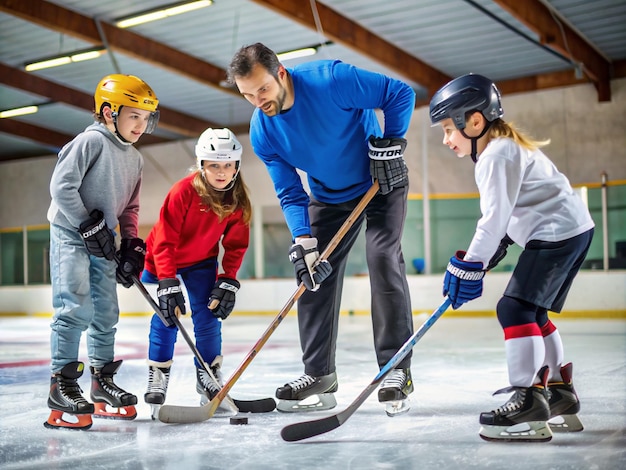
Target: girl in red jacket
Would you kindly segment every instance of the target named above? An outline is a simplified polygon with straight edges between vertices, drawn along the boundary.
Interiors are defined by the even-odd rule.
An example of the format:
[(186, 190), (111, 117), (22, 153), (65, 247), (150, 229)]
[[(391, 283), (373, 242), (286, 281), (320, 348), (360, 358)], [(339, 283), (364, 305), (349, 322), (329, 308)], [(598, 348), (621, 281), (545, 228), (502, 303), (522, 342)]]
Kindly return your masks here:
[[(158, 283), (158, 297), (161, 314), (168, 326), (156, 314), (152, 317), (149, 338), (149, 381), (144, 400), (153, 407), (153, 418), (165, 399), (178, 329), (171, 318), (178, 313), (186, 314), (185, 301), (180, 281), (184, 283), (188, 295), (197, 349), (221, 384), (221, 320), (227, 319), (235, 304), (235, 295), (240, 286), (236, 278), (249, 242), (251, 207), (247, 189), (239, 173), (242, 150), (240, 143), (229, 129), (208, 129), (200, 136), (195, 149), (197, 165), (190, 174), (174, 184), (165, 198), (158, 221), (146, 239), (147, 251), (142, 280), (149, 283)], [(201, 403), (208, 403), (220, 390), (195, 358), (197, 380), (196, 390), (201, 396)], [(220, 273), (218, 275), (218, 257), (220, 240), (223, 250)]]

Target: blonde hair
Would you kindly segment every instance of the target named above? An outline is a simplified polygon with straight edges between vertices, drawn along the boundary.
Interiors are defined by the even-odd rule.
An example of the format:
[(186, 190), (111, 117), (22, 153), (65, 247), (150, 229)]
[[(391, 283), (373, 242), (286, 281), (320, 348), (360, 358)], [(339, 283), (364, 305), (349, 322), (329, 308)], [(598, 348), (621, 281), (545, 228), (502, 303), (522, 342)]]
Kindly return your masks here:
[(238, 208), (242, 209), (244, 223), (250, 224), (252, 213), (251, 204), (248, 193), (248, 189), (243, 180), (241, 173), (238, 174), (236, 179), (232, 188), (227, 191), (218, 191), (211, 187), (202, 175), (202, 170), (195, 169), (191, 172), (195, 172), (195, 176), (192, 181), (192, 185), (201, 199), (202, 203), (208, 208), (218, 215), (220, 221), (234, 213)]
[(519, 145), (529, 150), (536, 150), (549, 144), (551, 139), (541, 140), (536, 140), (529, 136), (519, 129), (515, 127), (512, 123), (508, 123), (500, 118), (497, 118), (492, 124), (489, 130), (489, 140), (501, 137), (509, 138)]

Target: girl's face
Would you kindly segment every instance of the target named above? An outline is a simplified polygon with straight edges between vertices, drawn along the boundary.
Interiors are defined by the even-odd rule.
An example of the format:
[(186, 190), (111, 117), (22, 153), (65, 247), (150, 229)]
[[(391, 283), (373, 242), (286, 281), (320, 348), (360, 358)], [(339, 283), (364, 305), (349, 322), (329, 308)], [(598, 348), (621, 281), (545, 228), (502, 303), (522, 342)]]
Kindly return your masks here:
[(206, 181), (215, 189), (224, 189), (231, 183), (237, 172), (236, 163), (231, 161), (224, 162), (204, 161), (202, 170)]
[[(444, 133), (443, 144), (447, 146), (460, 158), (471, 154), (471, 140), (465, 137), (461, 131), (456, 128), (451, 117), (441, 121), (441, 126)], [(471, 138), (480, 135), (484, 126), (484, 119), (479, 112), (474, 112), (467, 121), (464, 133)], [(483, 136), (478, 142), (478, 153), (480, 153), (484, 147), (483, 141), (487, 137)]]
[[(133, 144), (137, 142), (146, 129), (150, 118), (151, 112), (146, 110), (125, 106), (122, 106), (117, 117), (117, 130), (122, 137), (127, 141)], [(111, 131), (115, 133), (115, 124), (114, 124), (110, 108), (105, 108), (104, 113), (107, 118), (107, 126)]]

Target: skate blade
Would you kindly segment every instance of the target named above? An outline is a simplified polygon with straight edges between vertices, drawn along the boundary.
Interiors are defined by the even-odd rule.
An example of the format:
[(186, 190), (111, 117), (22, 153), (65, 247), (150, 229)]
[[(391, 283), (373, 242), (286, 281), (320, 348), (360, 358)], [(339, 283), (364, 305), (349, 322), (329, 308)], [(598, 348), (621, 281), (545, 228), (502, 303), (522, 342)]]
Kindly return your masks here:
[(385, 402), (385, 408), (386, 414), (390, 417), (395, 417), (395, 416), (407, 413), (410, 409), (410, 403), (408, 398), (403, 400), (397, 400)]
[(505, 441), (512, 442), (516, 441), (525, 442), (549, 442), (552, 438), (552, 433), (546, 421), (534, 421), (530, 422), (521, 423), (511, 426), (491, 426), (483, 425), (480, 429), (479, 434), (482, 439), (488, 441)]
[(136, 418), (137, 414), (136, 409), (134, 405), (122, 407), (113, 407), (104, 402), (95, 402), (94, 405), (94, 412), (93, 417), (98, 418), (109, 419), (128, 420), (132, 420)]
[(61, 428), (77, 430), (88, 430), (92, 425), (92, 421), (91, 414), (75, 414), (65, 413), (62, 411), (52, 410), (46, 422), (42, 423), (46, 428), (53, 429), (59, 429)]
[(160, 404), (152, 404), (150, 405), (151, 411), (151, 418), (153, 421), (157, 420), (159, 415), (159, 411), (162, 405)]
[(581, 432), (584, 428), (580, 419), (574, 414), (572, 415), (564, 415), (556, 416), (552, 418), (547, 422), (552, 432), (562, 433), (571, 432)]
[(328, 393), (326, 394), (315, 394), (301, 400), (279, 400), (276, 409), (281, 412), (290, 413), (297, 412), (320, 411), (332, 409), (337, 405), (336, 400), (333, 393)]

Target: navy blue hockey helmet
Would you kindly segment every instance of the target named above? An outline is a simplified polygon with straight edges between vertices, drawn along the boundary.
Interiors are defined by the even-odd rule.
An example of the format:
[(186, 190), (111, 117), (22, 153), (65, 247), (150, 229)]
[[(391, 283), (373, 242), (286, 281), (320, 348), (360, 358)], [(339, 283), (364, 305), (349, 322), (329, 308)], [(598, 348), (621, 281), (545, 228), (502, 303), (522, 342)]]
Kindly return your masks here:
[(475, 74), (467, 74), (454, 79), (449, 82), (436, 92), (430, 102), (430, 115), (432, 126), (447, 118), (451, 118), (456, 128), (462, 131), (465, 127), (467, 112), (479, 111), (489, 123), (503, 116), (500, 93), (493, 81), (481, 75)]

